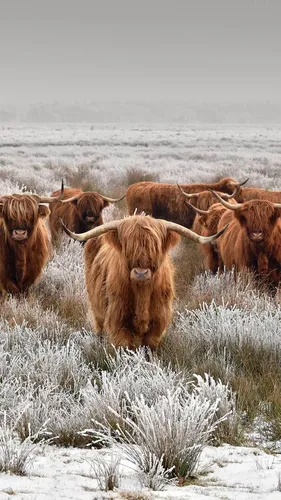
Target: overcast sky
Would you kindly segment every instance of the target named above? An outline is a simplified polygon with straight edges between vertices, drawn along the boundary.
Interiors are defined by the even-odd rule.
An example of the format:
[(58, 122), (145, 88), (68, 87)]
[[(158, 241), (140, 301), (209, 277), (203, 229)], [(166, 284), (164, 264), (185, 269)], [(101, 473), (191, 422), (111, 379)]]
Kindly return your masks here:
[(66, 0), (1, 0), (0, 39), (0, 105), (11, 103), (21, 104), (57, 100), (66, 102), (94, 100), (139, 100), (232, 101), (281, 101), (281, 0)]

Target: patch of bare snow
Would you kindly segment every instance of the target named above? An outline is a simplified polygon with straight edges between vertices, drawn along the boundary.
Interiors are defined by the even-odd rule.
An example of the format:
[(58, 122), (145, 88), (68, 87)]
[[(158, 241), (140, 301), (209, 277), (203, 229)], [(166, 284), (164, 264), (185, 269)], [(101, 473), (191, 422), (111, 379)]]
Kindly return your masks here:
[[(12, 498), (16, 500), (78, 500), (119, 499), (124, 498), (124, 492), (142, 492), (149, 499), (183, 500), (187, 499), (194, 500), (218, 499), (225, 500), (276, 500), (281, 498), (281, 492), (277, 490), (281, 475), (281, 455), (271, 455), (266, 453), (258, 448), (238, 447), (227, 445), (216, 447), (207, 446), (204, 450), (200, 460), (197, 478), (194, 483), (184, 486), (178, 486), (175, 481), (166, 486), (163, 491), (154, 491), (143, 489), (138, 481), (137, 474), (126, 461), (122, 461), (120, 487), (113, 492), (106, 492), (98, 490), (98, 481), (94, 478), (91, 463), (93, 459), (93, 451), (89, 449), (65, 448), (45, 445), (38, 447), (28, 476), (19, 476), (0, 473), (0, 500), (7, 500)], [(110, 459), (111, 450), (104, 449), (97, 452)]]

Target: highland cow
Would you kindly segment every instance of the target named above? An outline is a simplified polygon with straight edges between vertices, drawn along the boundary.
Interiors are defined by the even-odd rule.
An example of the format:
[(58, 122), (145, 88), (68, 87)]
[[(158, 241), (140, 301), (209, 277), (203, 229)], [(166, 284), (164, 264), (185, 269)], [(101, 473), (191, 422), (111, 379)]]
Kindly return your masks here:
[[(106, 207), (111, 203), (114, 203), (122, 200), (125, 196), (118, 199), (113, 199), (95, 192), (84, 192), (80, 189), (65, 188), (64, 191), (64, 199), (52, 204), (49, 222), (52, 239), (53, 244), (57, 244), (62, 231), (60, 220), (61, 218), (63, 220), (66, 226), (76, 233), (82, 233), (100, 225), (103, 224), (102, 211)], [(59, 192), (54, 192), (51, 196), (56, 196)]]
[[(179, 189), (177, 185), (143, 181), (130, 185), (127, 191), (126, 197), (129, 214), (139, 213), (143, 212), (156, 218), (174, 222), (191, 229), (195, 217), (194, 213), (187, 203), (185, 198)], [(199, 184), (187, 184), (181, 185), (184, 191), (195, 194), (193, 202), (196, 206), (196, 196), (198, 192), (209, 189), (214, 189), (231, 195), (235, 189), (244, 183), (240, 184), (235, 180), (231, 178), (224, 178), (217, 182), (209, 184), (205, 183)], [(237, 201), (244, 201), (239, 198), (239, 191), (236, 192)]]
[(237, 272), (246, 269), (253, 270), (257, 275), (265, 280), (270, 284), (277, 287), (280, 280), (281, 260), (281, 227), (280, 212), (281, 204), (271, 202), (264, 200), (253, 200), (239, 204), (232, 204), (225, 201), (216, 194), (217, 198), (227, 209), (221, 217), (218, 226), (218, 230), (226, 224), (229, 224), (228, 230), (224, 234), (218, 244), (218, 248), (224, 265), (227, 269), (231, 269), (234, 265)]
[(38, 195), (20, 194), (6, 195), (0, 198), (0, 293), (4, 294), (9, 293), (15, 294), (27, 292), (30, 286), (38, 280), (46, 263), (49, 256), (50, 246), (50, 242), (49, 233), (43, 219), (49, 215), (49, 208), (43, 203), (50, 203), (60, 198), (62, 194), (55, 197), (39, 197)]
[(263, 200), (271, 201), (273, 203), (281, 203), (281, 191), (273, 191), (255, 187), (249, 187), (247, 188), (243, 188), (241, 191), (241, 196), (243, 197), (244, 201), (248, 201), (256, 199)]
[(95, 331), (101, 335), (106, 332), (109, 340), (113, 345), (127, 347), (131, 349), (141, 346), (156, 348), (164, 336), (172, 315), (172, 307), (174, 296), (174, 269), (168, 254), (169, 249), (175, 246), (179, 241), (181, 235), (201, 243), (207, 243), (219, 237), (224, 230), (209, 238), (200, 237), (190, 230), (177, 224), (163, 220), (156, 220), (149, 216), (137, 215), (117, 221), (113, 221), (79, 235), (70, 231), (63, 225), (64, 229), (71, 237), (80, 241), (88, 241), (84, 247), (85, 269), (85, 275), (89, 304), (93, 318)]
[[(178, 187), (181, 192), (187, 200), (187, 202), (200, 210), (206, 211), (214, 204), (218, 202), (217, 199), (210, 189), (206, 190), (196, 193), (188, 193), (183, 190), (181, 186), (178, 185)], [(236, 201), (240, 200), (242, 202), (244, 201), (241, 196), (241, 186), (246, 183), (248, 179), (236, 187), (232, 194), (223, 193), (222, 191), (217, 193), (225, 200), (231, 200), (236, 199)]]

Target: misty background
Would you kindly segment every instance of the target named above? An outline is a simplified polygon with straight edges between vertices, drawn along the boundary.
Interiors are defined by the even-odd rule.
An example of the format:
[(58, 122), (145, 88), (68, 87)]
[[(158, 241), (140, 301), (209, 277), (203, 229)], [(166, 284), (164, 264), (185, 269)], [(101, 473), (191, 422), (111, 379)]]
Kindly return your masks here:
[(281, 43), (280, 26), (281, 4), (274, 0), (170, 0), (102, 0), (58, 1), (10, 0), (1, 3), (0, 37), (1, 74), (0, 85), (0, 122), (83, 122), (162, 121), (198, 123), (204, 122), (225, 123), (281, 123), (281, 70), (280, 55)]

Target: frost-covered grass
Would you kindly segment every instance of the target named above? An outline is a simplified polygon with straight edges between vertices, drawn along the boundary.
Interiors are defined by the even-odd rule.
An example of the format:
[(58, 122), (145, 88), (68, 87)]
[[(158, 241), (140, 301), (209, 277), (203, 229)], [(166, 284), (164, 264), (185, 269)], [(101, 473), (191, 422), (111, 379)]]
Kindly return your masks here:
[(131, 181), (144, 179), (148, 177), (164, 182), (195, 182), (199, 180), (209, 181), (227, 175), (233, 175), (242, 180), (250, 176), (249, 185), (257, 185), (273, 189), (277, 188), (281, 163), (280, 156), (280, 128), (276, 127), (219, 126), (215, 128), (200, 126), (179, 125), (178, 127), (162, 126), (155, 128), (143, 126), (126, 127), (112, 127), (105, 125), (99, 128), (86, 125), (71, 124), (60, 126), (37, 125), (32, 127), (20, 125), (16, 127), (2, 125), (0, 143), (0, 185), (23, 184), (32, 189), (50, 193), (60, 187), (61, 176), (65, 178), (67, 183), (92, 189), (98, 187), (109, 195), (113, 195), (117, 186), (128, 185)]
[[(32, 445), (38, 440), (50, 438), (55, 445), (84, 447), (92, 444), (94, 435), (101, 439), (97, 447), (106, 445), (109, 438), (136, 467), (142, 484), (159, 490), (172, 475), (185, 478), (195, 473), (200, 455), (207, 443), (242, 443), (244, 430), (259, 418), (263, 423), (259, 430), (272, 439), (279, 439), (281, 435), (281, 381), (280, 292), (270, 296), (250, 275), (240, 276), (235, 280), (231, 272), (218, 277), (203, 272), (201, 255), (196, 244), (183, 241), (172, 253), (176, 274), (176, 297), (174, 318), (162, 346), (155, 354), (118, 352), (102, 343), (92, 332), (84, 280), (83, 247), (77, 242), (64, 238), (61, 245), (54, 250), (39, 282), (32, 288), (28, 297), (0, 299), (0, 426), (4, 443)], [(242, 180), (250, 176), (249, 184), (281, 190), (279, 171), (281, 163), (281, 128), (216, 127), (170, 127), (98, 128), (70, 126), (3, 127), (0, 140), (0, 194), (34, 190), (43, 195), (59, 188), (62, 176), (68, 186), (99, 190), (110, 196), (122, 195), (129, 183), (145, 179), (172, 182), (210, 181), (223, 176), (233, 176)], [(109, 467), (108, 462), (93, 463), (92, 474), (100, 473), (104, 478), (103, 489), (119, 472), (119, 462), (114, 457)], [(115, 204), (104, 210), (104, 221), (124, 217), (125, 205)], [(4, 429), (13, 429), (12, 441)]]

